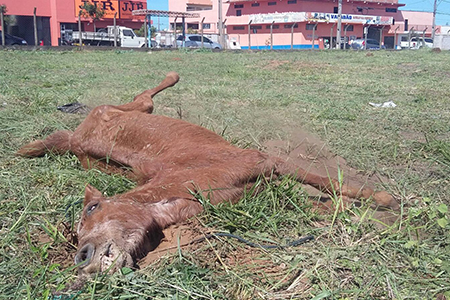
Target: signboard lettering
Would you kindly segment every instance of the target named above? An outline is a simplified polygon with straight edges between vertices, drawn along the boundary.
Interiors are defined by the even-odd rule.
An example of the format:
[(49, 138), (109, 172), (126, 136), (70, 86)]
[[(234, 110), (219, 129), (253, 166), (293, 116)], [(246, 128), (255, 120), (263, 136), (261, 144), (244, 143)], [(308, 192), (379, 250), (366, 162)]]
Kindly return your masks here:
[(84, 3), (91, 3), (105, 11), (104, 19), (114, 18), (114, 15), (117, 11), (117, 18), (122, 19), (143, 19), (145, 16), (133, 16), (132, 13), (133, 10), (143, 9), (147, 9), (147, 4), (145, 0), (75, 0), (75, 16), (79, 17), (78, 16), (80, 10), (83, 7)]

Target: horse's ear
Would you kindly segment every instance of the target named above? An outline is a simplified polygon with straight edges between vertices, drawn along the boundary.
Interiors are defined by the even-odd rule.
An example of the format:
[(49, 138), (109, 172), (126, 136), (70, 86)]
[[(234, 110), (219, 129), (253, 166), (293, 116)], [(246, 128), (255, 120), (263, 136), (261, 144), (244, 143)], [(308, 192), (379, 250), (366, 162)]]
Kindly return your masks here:
[(85, 189), (84, 206), (85, 206), (90, 202), (94, 200), (100, 200), (104, 198), (101, 192), (94, 187), (88, 184)]

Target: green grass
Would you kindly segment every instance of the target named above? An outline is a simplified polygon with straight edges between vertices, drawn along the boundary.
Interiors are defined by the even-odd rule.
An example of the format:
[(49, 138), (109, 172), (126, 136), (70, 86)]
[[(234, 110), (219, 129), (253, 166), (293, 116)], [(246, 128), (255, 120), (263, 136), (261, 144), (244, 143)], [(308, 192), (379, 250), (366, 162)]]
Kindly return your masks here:
[[(450, 297), (450, 223), (448, 209), (450, 205), (450, 53), (425, 51), (375, 52), (370, 57), (364, 52), (236, 52), (178, 51), (149, 53), (128, 51), (3, 51), (0, 56), (0, 299), (258, 299), (435, 299), (440, 293)], [(126, 270), (110, 276), (100, 275), (83, 285), (78, 283), (72, 264), (76, 243), (70, 235), (79, 217), (85, 184), (89, 183), (110, 195), (130, 189), (135, 184), (119, 176), (108, 176), (94, 170), (88, 172), (82, 169), (76, 158), (70, 155), (29, 159), (16, 157), (14, 153), (20, 146), (33, 139), (41, 138), (58, 129), (74, 129), (83, 117), (58, 113), (56, 106), (76, 101), (90, 105), (126, 103), (145, 89), (156, 86), (168, 71), (178, 71), (181, 79), (177, 85), (155, 97), (155, 113), (177, 117), (180, 110), (184, 119), (223, 134), (225, 138), (243, 147), (258, 147), (267, 139), (288, 139), (299, 128), (305, 128), (324, 139), (334, 152), (344, 157), (351, 166), (369, 173), (377, 172), (391, 180), (384, 187), (401, 202), (400, 219), (392, 226), (374, 226), (381, 222), (367, 204), (345, 211), (320, 215), (314, 212), (305, 192), (289, 179), (270, 184), (264, 192), (255, 197), (247, 196), (237, 205), (210, 206), (205, 202), (206, 211), (198, 217), (198, 223), (213, 230), (228, 231), (260, 243), (276, 242), (282, 244), (308, 234), (314, 234), (315, 241), (301, 247), (273, 250), (252, 249), (232, 239), (211, 240), (164, 257), (141, 270)], [(398, 106), (393, 109), (373, 109), (367, 102), (394, 101)], [(79, 289), (66, 290), (78, 284)]]

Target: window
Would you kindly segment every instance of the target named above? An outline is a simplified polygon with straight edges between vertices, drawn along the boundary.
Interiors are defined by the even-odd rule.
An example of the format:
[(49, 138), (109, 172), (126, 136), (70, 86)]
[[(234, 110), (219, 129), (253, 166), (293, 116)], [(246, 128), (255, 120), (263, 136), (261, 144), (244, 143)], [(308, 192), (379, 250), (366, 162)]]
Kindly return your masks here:
[[(274, 29), (279, 29), (279, 25), (275, 25), (275, 23), (272, 27)], [(266, 29), (270, 29), (271, 28), (271, 25), (266, 25)]]
[(258, 3), (252, 3), (251, 6), (254, 7), (258, 7), (261, 5)]
[(262, 29), (262, 26), (260, 25), (251, 25), (250, 29), (254, 30), (257, 29)]
[(187, 26), (188, 29), (198, 30), (199, 28), (199, 24), (192, 23), (188, 23)]
[(385, 10), (386, 12), (395, 13), (397, 12), (397, 8), (386, 8)]
[(211, 29), (211, 24), (209, 23), (204, 23), (203, 25), (203, 29)]
[(242, 16), (242, 10), (236, 10), (236, 16)]
[(338, 13), (338, 7), (334, 7), (333, 9), (333, 13), (336, 14)]
[(245, 28), (245, 26), (233, 26), (233, 30), (244, 30)]
[(296, 4), (297, 2), (297, 0), (288, 0), (288, 4)]
[(317, 29), (316, 24), (306, 24), (306, 30), (312, 30)]
[(404, 31), (408, 31), (408, 19), (405, 19), (404, 22)]
[(123, 35), (126, 36), (133, 37), (134, 35), (132, 30), (126, 29), (128, 30), (123, 30)]
[(188, 11), (197, 11), (212, 10), (212, 5), (201, 5), (189, 4), (188, 2), (186, 9)]
[(268, 2), (268, 6), (273, 6), (277, 4), (277, 2)]
[(352, 31), (350, 32), (354, 31), (354, 29), (353, 25), (347, 25), (344, 27), (344, 31)]
[[(289, 30), (292, 26), (292, 24), (286, 24), (285, 23), (284, 28), (288, 29), (289, 27)], [(298, 24), (296, 23), (294, 27), (294, 28), (298, 28)]]
[(238, 8), (242, 8), (245, 6), (242, 4), (236, 4), (238, 5), (234, 5), (235, 10), (236, 9)]

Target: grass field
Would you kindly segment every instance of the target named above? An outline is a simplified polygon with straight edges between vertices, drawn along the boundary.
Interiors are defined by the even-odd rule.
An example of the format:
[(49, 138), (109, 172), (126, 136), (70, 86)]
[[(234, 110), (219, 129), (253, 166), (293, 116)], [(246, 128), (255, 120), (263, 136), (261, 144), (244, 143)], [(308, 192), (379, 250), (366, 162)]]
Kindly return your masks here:
[[(15, 51), (1, 50), (0, 58), (0, 299), (370, 299), (450, 299), (450, 137), (450, 52), (435, 53), (430, 51), (373, 52), (371, 57), (364, 52), (233, 52), (181, 51), (162, 52), (104, 51)], [(178, 71), (182, 80), (156, 97), (156, 113), (184, 119), (211, 129), (237, 145), (258, 148), (265, 140), (278, 139), (288, 140), (300, 127), (321, 137), (335, 153), (345, 158), (352, 167), (370, 174), (377, 173), (390, 180), (382, 187), (393, 194), (401, 205), (398, 222), (379, 226), (368, 203), (343, 211), (318, 214), (313, 211), (304, 191), (288, 179), (270, 184), (267, 190), (255, 197), (248, 196), (236, 206), (208, 207), (194, 222), (212, 230), (229, 231), (251, 240), (284, 242), (309, 234), (316, 236), (315, 241), (300, 247), (265, 251), (248, 247), (233, 239), (211, 240), (194, 247), (182, 248), (138, 270), (125, 269), (113, 275), (99, 275), (78, 286), (72, 260), (76, 245), (71, 236), (81, 211), (85, 184), (90, 183), (109, 196), (133, 188), (134, 183), (118, 176), (108, 176), (93, 170), (84, 172), (75, 157), (69, 155), (31, 159), (17, 157), (14, 153), (21, 145), (60, 129), (74, 129), (84, 116), (63, 114), (55, 109), (59, 105), (77, 101), (90, 105), (126, 103), (145, 89), (156, 86), (168, 71)], [(390, 100), (398, 104), (396, 108), (374, 109), (368, 102), (382, 103)]]

